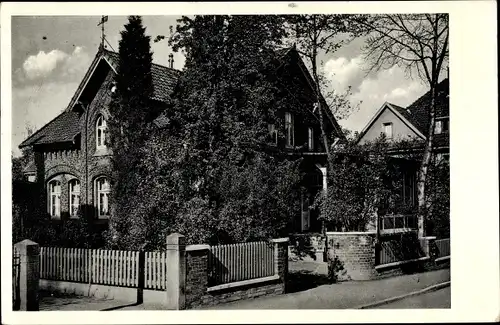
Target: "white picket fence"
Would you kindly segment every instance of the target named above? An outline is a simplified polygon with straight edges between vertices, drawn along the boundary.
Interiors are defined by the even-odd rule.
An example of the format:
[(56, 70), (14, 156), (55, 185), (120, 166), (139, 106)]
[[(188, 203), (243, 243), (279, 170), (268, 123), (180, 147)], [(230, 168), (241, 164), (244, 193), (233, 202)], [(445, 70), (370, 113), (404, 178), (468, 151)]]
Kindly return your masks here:
[[(40, 252), (40, 278), (50, 280), (79, 282), (117, 286), (134, 287), (139, 287), (140, 269), (140, 251), (134, 251), (108, 250), (96, 249), (85, 249), (50, 247), (41, 247)], [(144, 288), (162, 290), (166, 289), (166, 275), (167, 270), (166, 259), (166, 252), (152, 251), (154, 252), (144, 252)]]

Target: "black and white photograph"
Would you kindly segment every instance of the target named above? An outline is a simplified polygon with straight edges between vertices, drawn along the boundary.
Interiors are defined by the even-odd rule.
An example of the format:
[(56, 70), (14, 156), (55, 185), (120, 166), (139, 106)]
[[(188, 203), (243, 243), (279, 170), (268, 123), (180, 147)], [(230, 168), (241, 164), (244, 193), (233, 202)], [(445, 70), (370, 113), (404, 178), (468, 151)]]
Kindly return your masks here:
[[(452, 298), (464, 283), (481, 277), (480, 272), (459, 277), (455, 274), (491, 263), (494, 280), (482, 286), (495, 287), (497, 297), (473, 297), (491, 301), (480, 305), (485, 317), (498, 316), (498, 263), (494, 260), (478, 262), (479, 248), (455, 249), (480, 244), (483, 256), (498, 256), (498, 209), (481, 213), (482, 200), (469, 198), (471, 206), (461, 210), (462, 199), (489, 189), (493, 180), (478, 176), (469, 187), (456, 174), (471, 172), (469, 166), (480, 161), (477, 148), (454, 149), (458, 146), (476, 146), (484, 136), (479, 133), (467, 139), (467, 132), (488, 127), (473, 124), (483, 112), (498, 113), (493, 104), (477, 110), (452, 97), (475, 96), (454, 90), (465, 82), (460, 66), (482, 63), (455, 60), (453, 44), (462, 37), (453, 28), (453, 13), (422, 5), (420, 10), (364, 13), (361, 1), (356, 10), (303, 10), (306, 3), (275, 3), (277, 12), (258, 12), (259, 3), (248, 3), (256, 11), (213, 11), (175, 10), (176, 14), (151, 5), (147, 15), (140, 8), (116, 13), (99, 4), (81, 4), (82, 8), (96, 6), (91, 15), (72, 4), (73, 11), (17, 14), (2, 15), (2, 28), (9, 22), (8, 43), (2, 31), (2, 227), (10, 228), (2, 242), (2, 260), (12, 260), (12, 270), (2, 262), (2, 280), (12, 278), (12, 285), (2, 284), (2, 310), (8, 310), (11, 324), (25, 311), (201, 311), (212, 312), (263, 310), (308, 312), (306, 321), (314, 321), (314, 310), (406, 310), (450, 313), (463, 304)], [(451, 231), (460, 222), (485, 241), (480, 243)], [(483, 1), (481, 11), (494, 10), (495, 2)], [(493, 191), (487, 202), (499, 207)], [(496, 239), (485, 232), (495, 227)], [(499, 180), (492, 168), (490, 176)]]

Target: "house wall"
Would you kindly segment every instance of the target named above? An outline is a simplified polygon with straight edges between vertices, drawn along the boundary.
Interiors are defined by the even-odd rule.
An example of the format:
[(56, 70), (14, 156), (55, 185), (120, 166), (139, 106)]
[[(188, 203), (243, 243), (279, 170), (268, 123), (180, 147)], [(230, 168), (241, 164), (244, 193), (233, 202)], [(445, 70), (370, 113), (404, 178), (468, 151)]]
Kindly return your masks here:
[(372, 124), (359, 142), (360, 145), (368, 141), (372, 141), (378, 138), (380, 134), (384, 132), (383, 125), (385, 123), (392, 123), (393, 139), (408, 139), (411, 137), (419, 137), (416, 133), (389, 109), (386, 107), (379, 116)]

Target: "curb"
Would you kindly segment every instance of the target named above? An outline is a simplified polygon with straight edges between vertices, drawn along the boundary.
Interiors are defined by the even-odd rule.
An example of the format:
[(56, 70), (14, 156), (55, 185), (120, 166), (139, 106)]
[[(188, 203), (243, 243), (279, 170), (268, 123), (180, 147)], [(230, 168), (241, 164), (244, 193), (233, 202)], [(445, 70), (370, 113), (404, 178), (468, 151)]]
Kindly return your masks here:
[(430, 286), (421, 290), (412, 292), (398, 296), (389, 298), (375, 302), (359, 306), (354, 309), (366, 309), (375, 307), (387, 304), (404, 299), (410, 297), (419, 295), (425, 293), (438, 290), (443, 288), (448, 287), (451, 285), (451, 281), (446, 281), (448, 282), (445, 282)]

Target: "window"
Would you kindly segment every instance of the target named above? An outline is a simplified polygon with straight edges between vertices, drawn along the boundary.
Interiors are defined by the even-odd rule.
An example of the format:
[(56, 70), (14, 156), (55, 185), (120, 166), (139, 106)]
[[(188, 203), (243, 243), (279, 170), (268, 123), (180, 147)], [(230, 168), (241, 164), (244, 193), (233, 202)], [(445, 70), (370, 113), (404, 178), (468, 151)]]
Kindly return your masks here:
[(414, 206), (415, 202), (415, 194), (416, 190), (415, 185), (415, 176), (417, 176), (413, 173), (405, 173), (403, 180), (403, 201), (406, 206)]
[(434, 133), (437, 134), (441, 134), (442, 132), (442, 121), (436, 121), (435, 124), (435, 128)]
[(49, 183), (49, 189), (48, 187), (49, 192), (49, 196), (48, 200), (49, 206), (49, 214), (53, 217), (60, 217), (61, 213), (60, 205), (61, 197), (61, 182), (58, 180), (54, 180), (50, 182)]
[(276, 128), (274, 124), (268, 124), (268, 129), (271, 143), (277, 145), (278, 141), (278, 136)]
[(110, 216), (109, 209), (109, 197), (111, 190), (109, 181), (106, 177), (102, 177), (97, 179), (95, 183), (96, 189), (96, 193), (97, 211), (99, 217)]
[(69, 206), (70, 216), (74, 217), (77, 216), (79, 208), (80, 202), (80, 182), (76, 179), (72, 179), (74, 180), (69, 181), (68, 186), (69, 184)]
[(435, 134), (447, 133), (449, 130), (449, 120), (447, 119), (440, 119), (435, 121)]
[(106, 121), (102, 115), (97, 119), (96, 126), (96, 148), (99, 149), (105, 149), (106, 147), (106, 135), (107, 125)]
[(287, 112), (285, 114), (285, 129), (286, 145), (289, 146), (294, 146), (294, 121), (293, 116), (291, 113)]
[(393, 134), (392, 123), (384, 123), (383, 125), (384, 129), (384, 133), (387, 138), (392, 138), (393, 136)]
[(309, 151), (313, 151), (314, 149), (314, 134), (313, 129), (314, 128), (310, 127), (308, 129), (308, 147)]

